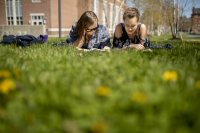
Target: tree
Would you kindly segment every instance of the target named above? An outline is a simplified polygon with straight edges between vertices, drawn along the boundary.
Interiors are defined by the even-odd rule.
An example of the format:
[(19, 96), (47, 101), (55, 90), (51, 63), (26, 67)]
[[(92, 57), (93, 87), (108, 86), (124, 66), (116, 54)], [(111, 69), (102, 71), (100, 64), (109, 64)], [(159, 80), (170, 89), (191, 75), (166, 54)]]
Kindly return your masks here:
[[(119, 9), (116, 13), (115, 11), (115, 17), (113, 17), (112, 26), (111, 25), (111, 30), (113, 30), (118, 22), (117, 20), (119, 16), (120, 12), (124, 6), (124, 5), (126, 1), (127, 0), (120, 0), (120, 4)], [(104, 21), (105, 19), (106, 25), (108, 28), (108, 23), (107, 12), (107, 8), (108, 10), (106, 0), (102, 0), (103, 7), (103, 11), (104, 17), (103, 15), (104, 19), (103, 17)], [(118, 0), (114, 0), (112, 1), (115, 6), (117, 2), (117, 1)], [(114, 8), (112, 8), (112, 12), (114, 13)]]
[(192, 5), (191, 4), (196, 2), (196, 0), (192, 0), (192, 3), (187, 0), (164, 0), (165, 4), (164, 2), (165, 8), (164, 8), (167, 14), (168, 13), (169, 13), (167, 18), (166, 19), (168, 20), (168, 24), (169, 24), (171, 30), (172, 38), (175, 39), (178, 37), (179, 31), (179, 27), (182, 26), (183, 22), (182, 24), (183, 15), (187, 10), (191, 10)]
[(159, 35), (161, 34), (161, 30), (164, 28), (161, 28), (165, 25), (166, 25), (164, 20), (162, 18), (163, 14), (162, 5), (162, 0), (132, 0), (135, 6), (140, 10), (142, 22), (143, 21), (146, 25), (149, 33), (154, 35), (155, 34)]
[[(112, 28), (113, 26), (113, 30), (115, 26), (116, 26), (118, 17), (119, 17), (120, 11), (121, 11), (123, 7), (125, 2), (127, 1), (125, 0), (121, 0), (120, 5), (118, 12), (117, 11), (114, 19), (114, 22)], [(116, 0), (113, 1), (116, 3)]]
[(179, 30), (178, 30), (180, 25), (182, 25), (182, 19), (181, 21), (183, 15), (187, 10), (191, 10), (192, 4), (195, 5), (193, 4), (197, 1), (196, 0), (192, 0), (192, 3), (187, 0), (132, 0), (136, 7), (139, 7), (140, 11), (142, 11), (143, 15), (142, 16), (144, 21), (147, 25), (148, 28), (153, 34), (156, 30), (159, 31), (159, 28), (165, 25), (169, 27), (171, 32), (172, 38), (175, 39), (178, 37)]

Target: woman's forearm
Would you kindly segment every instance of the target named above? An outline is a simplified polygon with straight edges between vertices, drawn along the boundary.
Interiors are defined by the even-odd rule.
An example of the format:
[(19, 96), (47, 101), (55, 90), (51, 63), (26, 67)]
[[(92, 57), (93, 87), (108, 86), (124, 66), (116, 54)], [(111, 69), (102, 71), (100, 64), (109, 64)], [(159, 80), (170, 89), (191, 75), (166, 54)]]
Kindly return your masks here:
[(140, 50), (145, 49), (145, 47), (141, 44), (131, 44), (127, 47), (130, 48)]
[(81, 48), (83, 46), (84, 42), (84, 38), (83, 37), (81, 38), (76, 40), (73, 44), (75, 47)]

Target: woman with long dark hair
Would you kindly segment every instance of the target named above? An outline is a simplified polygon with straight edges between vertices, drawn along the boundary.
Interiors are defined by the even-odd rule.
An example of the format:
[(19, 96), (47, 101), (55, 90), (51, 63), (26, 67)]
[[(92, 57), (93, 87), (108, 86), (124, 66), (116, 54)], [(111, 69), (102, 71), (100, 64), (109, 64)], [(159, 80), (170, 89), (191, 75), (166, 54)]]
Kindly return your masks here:
[(98, 24), (98, 19), (95, 13), (91, 11), (87, 11), (82, 14), (77, 23), (73, 25), (68, 37), (66, 40), (67, 43), (73, 44), (76, 48), (80, 50), (83, 49), (109, 49), (110, 47), (110, 41), (109, 34), (105, 26), (101, 25)]

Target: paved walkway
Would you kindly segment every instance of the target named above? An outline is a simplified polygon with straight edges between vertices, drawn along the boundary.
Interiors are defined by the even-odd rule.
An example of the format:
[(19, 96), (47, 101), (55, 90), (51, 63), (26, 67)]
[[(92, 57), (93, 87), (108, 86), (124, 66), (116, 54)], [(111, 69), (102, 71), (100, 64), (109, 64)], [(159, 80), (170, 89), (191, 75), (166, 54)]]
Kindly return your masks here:
[(189, 34), (186, 36), (193, 38), (199, 38), (200, 40), (200, 34), (197, 35)]

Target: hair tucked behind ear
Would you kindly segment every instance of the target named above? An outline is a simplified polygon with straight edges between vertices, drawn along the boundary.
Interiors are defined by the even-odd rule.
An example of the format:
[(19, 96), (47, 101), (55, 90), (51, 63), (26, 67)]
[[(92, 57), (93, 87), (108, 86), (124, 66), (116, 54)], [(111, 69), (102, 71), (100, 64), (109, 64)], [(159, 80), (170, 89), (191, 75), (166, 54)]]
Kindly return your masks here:
[(123, 18), (124, 22), (126, 18), (130, 18), (137, 17), (138, 22), (139, 20), (140, 14), (138, 9), (134, 7), (135, 8), (127, 8), (124, 13), (123, 16)]
[(87, 11), (83, 13), (77, 23), (75, 33), (75, 37), (76, 35), (79, 40), (83, 35), (84, 33), (84, 29), (88, 27), (96, 22), (98, 22), (98, 19), (95, 13), (91, 11)]

